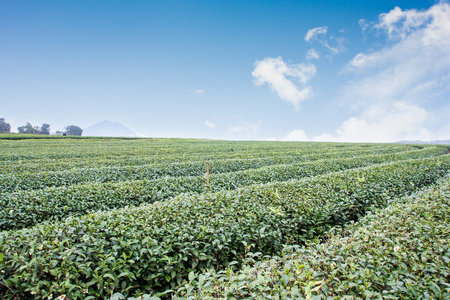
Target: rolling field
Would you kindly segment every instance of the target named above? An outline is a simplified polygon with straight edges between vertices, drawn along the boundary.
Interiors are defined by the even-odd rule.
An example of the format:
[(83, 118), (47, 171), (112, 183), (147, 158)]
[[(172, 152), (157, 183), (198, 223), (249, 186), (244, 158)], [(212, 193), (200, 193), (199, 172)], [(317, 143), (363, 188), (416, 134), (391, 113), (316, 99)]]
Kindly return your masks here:
[[(446, 155), (447, 146), (434, 145), (364, 144), (273, 142), (237, 142), (202, 140), (156, 139), (44, 139), (0, 140), (0, 299), (53, 299), (65, 294), (70, 299), (178, 298), (295, 299), (318, 297), (385, 297), (412, 299), (428, 295), (442, 299), (449, 295), (449, 231), (436, 225), (448, 223), (448, 185), (445, 181), (450, 171), (450, 155)], [(415, 235), (405, 235), (404, 245), (394, 251), (382, 242), (381, 233), (393, 240), (410, 231), (397, 224), (399, 212), (416, 212), (426, 210), (430, 221), (425, 223), (413, 213), (404, 218), (421, 228), (432, 228), (425, 238), (423, 229)], [(407, 253), (407, 244), (422, 242), (418, 262), (427, 253), (426, 265), (402, 260), (393, 262), (392, 255)], [(357, 250), (378, 247), (383, 255), (375, 258)], [(430, 260), (436, 270), (423, 276), (415, 269), (426, 266)], [(393, 270), (403, 271), (394, 278), (382, 275)], [(377, 265), (381, 259), (394, 266), (387, 269)], [(348, 248), (340, 248), (343, 239), (350, 240)], [(209, 185), (207, 185), (207, 157), (210, 163)], [(353, 268), (343, 257), (354, 257)], [(412, 281), (419, 289), (409, 289)], [(376, 224), (371, 220), (386, 220)], [(444, 191), (436, 197), (436, 190)]]

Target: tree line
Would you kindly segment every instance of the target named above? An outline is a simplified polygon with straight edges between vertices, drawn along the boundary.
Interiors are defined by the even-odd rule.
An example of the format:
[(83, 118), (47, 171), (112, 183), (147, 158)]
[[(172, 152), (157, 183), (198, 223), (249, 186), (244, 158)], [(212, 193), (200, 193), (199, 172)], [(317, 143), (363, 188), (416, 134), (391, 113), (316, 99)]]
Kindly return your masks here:
[[(27, 122), (27, 124), (17, 128), (18, 133), (31, 134), (50, 135), (50, 124), (44, 123), (40, 126), (33, 126), (31, 123)], [(64, 128), (64, 131), (56, 131), (56, 134), (68, 135), (81, 136), (83, 131), (79, 126), (73, 125), (69, 125)], [(11, 133), (11, 126), (4, 118), (0, 118), (0, 132), (4, 132)]]

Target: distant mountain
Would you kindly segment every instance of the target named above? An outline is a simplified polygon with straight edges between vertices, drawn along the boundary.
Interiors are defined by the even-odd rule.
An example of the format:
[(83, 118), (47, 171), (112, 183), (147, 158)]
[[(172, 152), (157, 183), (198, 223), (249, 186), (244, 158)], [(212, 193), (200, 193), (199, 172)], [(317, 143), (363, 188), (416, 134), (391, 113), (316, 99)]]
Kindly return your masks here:
[(450, 140), (445, 140), (427, 141), (422, 141), (418, 140), (420, 141), (400, 141), (396, 143), (405, 144), (445, 144), (450, 144)]
[(106, 120), (97, 123), (87, 128), (83, 129), (82, 136), (95, 136), (116, 137), (138, 137), (138, 135), (122, 124), (118, 122), (114, 122)]

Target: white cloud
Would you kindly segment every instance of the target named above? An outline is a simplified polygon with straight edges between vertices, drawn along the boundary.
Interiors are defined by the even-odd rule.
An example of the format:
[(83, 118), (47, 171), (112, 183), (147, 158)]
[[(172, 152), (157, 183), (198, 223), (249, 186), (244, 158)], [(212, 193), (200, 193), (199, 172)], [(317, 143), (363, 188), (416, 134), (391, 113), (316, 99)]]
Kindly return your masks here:
[(204, 93), (204, 89), (197, 89), (193, 91), (198, 94), (203, 94)]
[(404, 39), (411, 31), (420, 27), (429, 21), (431, 15), (429, 11), (418, 11), (414, 9), (403, 11), (400, 7), (396, 7), (388, 13), (384, 13), (379, 16), (379, 23), (375, 25), (375, 28), (385, 30), (391, 39), (399, 38)]
[(334, 141), (357, 142), (394, 142), (402, 140), (429, 140), (431, 137), (431, 132), (423, 127), (428, 117), (428, 112), (424, 109), (418, 106), (412, 105), (402, 102), (396, 102), (390, 105), (382, 106), (376, 105), (366, 108), (362, 116), (358, 117), (352, 117), (342, 123), (341, 127), (337, 129), (337, 134), (333, 136), (326, 134), (312, 138), (316, 141)]
[(260, 127), (262, 123), (262, 121), (254, 122), (245, 121), (235, 125), (230, 125), (229, 127), (229, 131), (234, 133), (238, 133), (247, 132), (256, 133)]
[(450, 7), (448, 3), (442, 0), (441, 2), (433, 6), (429, 9), (420, 11), (414, 9), (406, 10), (396, 7), (388, 13), (384, 13), (379, 16), (379, 22), (373, 28), (384, 31), (388, 34), (390, 39), (404, 39), (408, 37), (414, 32), (420, 31), (423, 35), (422, 40), (425, 45), (430, 44), (449, 44), (450, 21), (449, 17), (450, 13)]
[(208, 120), (205, 120), (205, 125), (210, 128), (212, 129), (216, 128), (216, 124)]
[[(331, 36), (327, 39), (327, 33), (328, 27), (324, 25), (323, 27), (319, 27), (308, 30), (305, 36), (305, 41), (309, 42), (316, 41), (326, 48), (330, 51), (332, 55), (335, 55), (343, 52), (346, 49), (343, 45), (343, 37), (337, 37)], [(344, 33), (341, 30), (340, 33)]]
[(368, 22), (368, 21), (364, 19), (360, 19), (358, 22), (360, 26), (364, 40), (366, 39), (366, 30), (368, 30), (370, 28), (371, 24), (373, 25), (373, 23)]
[[(297, 110), (299, 107), (299, 103), (313, 96), (311, 87), (307, 85), (308, 81), (316, 74), (316, 69), (314, 65), (310, 64), (287, 65), (281, 57), (276, 58), (267, 58), (261, 61), (257, 61), (255, 64), (255, 68), (252, 73), (255, 85), (260, 86), (267, 83), (271, 88), (280, 98), (293, 104)], [(294, 84), (293, 80), (297, 80), (298, 84)]]
[(401, 140), (434, 139), (443, 131), (448, 121), (436, 112), (448, 107), (450, 79), (450, 7), (448, 3), (441, 2), (424, 11), (410, 10), (403, 11), (398, 7), (385, 14), (381, 14), (378, 23), (370, 25), (372, 29), (383, 32), (391, 41), (382, 49), (369, 53), (360, 53), (354, 57), (345, 69), (355, 75), (355, 79), (344, 86), (342, 94), (343, 103), (352, 108), (354, 115), (343, 122), (334, 135), (327, 134), (315, 137), (314, 140), (322, 140), (388, 142)]
[(320, 57), (319, 53), (314, 49), (309, 49), (311, 50), (308, 50), (306, 57), (308, 60), (315, 59), (319, 59)]
[(362, 31), (363, 32), (365, 32), (368, 27), (370, 26), (370, 24), (367, 20), (363, 19), (361, 19), (358, 21), (358, 25), (359, 24)]
[(433, 136), (433, 140), (449, 140), (450, 124), (446, 124), (448, 125), (445, 125), (437, 131), (435, 135)]
[(357, 82), (349, 88), (356, 93), (355, 97), (368, 97), (368, 93), (379, 99), (383, 98), (390, 101), (393, 99), (407, 101), (409, 99), (398, 99), (403, 96), (414, 97), (409, 91), (420, 85), (437, 86), (440, 81), (448, 75), (450, 68), (450, 53), (449, 49), (450, 43), (450, 6), (446, 3), (440, 3), (425, 11), (408, 10), (404, 11), (397, 7), (389, 13), (380, 15), (380, 22), (373, 27), (384, 30), (390, 37), (394, 35), (402, 38), (391, 47), (387, 47), (379, 51), (368, 54), (361, 53), (355, 56), (349, 65), (352, 70), (369, 72), (365, 78)]
[(309, 41), (308, 42), (312, 39), (318, 38), (316, 37), (320, 35), (325, 35), (327, 32), (327, 26), (322, 26), (324, 27), (319, 27), (311, 29), (310, 28), (305, 36), (305, 41)]
[(306, 134), (303, 130), (299, 129), (296, 129), (287, 134), (286, 136), (281, 139), (281, 141), (308, 141), (307, 135)]
[(376, 62), (379, 58), (380, 57), (375, 54), (369, 55), (367, 55), (363, 53), (359, 53), (354, 57), (350, 63), (350, 66), (358, 68), (362, 68), (372, 62)]

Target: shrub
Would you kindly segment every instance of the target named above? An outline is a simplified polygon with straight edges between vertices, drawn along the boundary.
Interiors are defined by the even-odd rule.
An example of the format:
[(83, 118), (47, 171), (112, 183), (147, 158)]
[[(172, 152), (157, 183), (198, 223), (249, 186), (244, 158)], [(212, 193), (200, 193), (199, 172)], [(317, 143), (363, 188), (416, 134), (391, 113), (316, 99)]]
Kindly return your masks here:
[(71, 299), (85, 298), (92, 299), (104, 298), (120, 292), (125, 296), (161, 292), (185, 283), (190, 274), (212, 268), (218, 270), (235, 261), (241, 261), (247, 252), (247, 245), (252, 245), (254, 251), (270, 254), (278, 254), (285, 244), (300, 244), (320, 236), (336, 225), (342, 225), (357, 218), (375, 207), (383, 207), (394, 197), (402, 196), (434, 182), (450, 170), (450, 156), (441, 156), (436, 158), (404, 161), (346, 171), (305, 179), (250, 187), (232, 192), (228, 191), (192, 196), (180, 196), (170, 200), (139, 207), (92, 214), (84, 217), (71, 218), (58, 222), (41, 224), (29, 229), (1, 232), (0, 237), (1, 268), (4, 285), (0, 289), (6, 299), (17, 296), (24, 297), (33, 293), (40, 298), (65, 294)]

